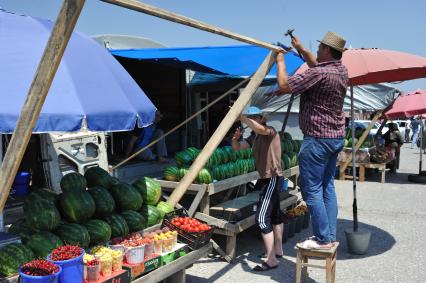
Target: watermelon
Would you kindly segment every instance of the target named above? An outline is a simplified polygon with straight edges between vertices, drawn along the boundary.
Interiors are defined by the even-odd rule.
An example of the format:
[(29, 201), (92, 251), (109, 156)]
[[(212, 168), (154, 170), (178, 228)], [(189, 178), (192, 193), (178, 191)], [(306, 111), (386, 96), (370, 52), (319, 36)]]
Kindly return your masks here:
[(117, 214), (112, 214), (110, 215), (105, 217), (103, 220), (109, 224), (112, 232), (111, 235), (112, 238), (119, 237), (123, 237), (129, 234), (129, 228), (127, 223), (123, 217), (121, 215)]
[(102, 220), (96, 219), (91, 219), (86, 222), (83, 225), (88, 231), (90, 238), (90, 245), (92, 246), (100, 244), (103, 244), (110, 240), (112, 234), (112, 230), (109, 224), (106, 222)]
[(202, 183), (207, 184), (212, 183), (212, 177), (210, 173), (207, 169), (203, 168), (204, 169), (201, 169), (197, 176), (196, 180), (198, 183)]
[(145, 222), (145, 227), (150, 227), (160, 222), (162, 218), (160, 211), (154, 206), (150, 205), (144, 205), (139, 211), (143, 217), (147, 222), (146, 224)]
[(110, 214), (115, 211), (116, 206), (115, 201), (113, 197), (108, 190), (98, 186), (94, 186), (96, 187), (91, 187), (88, 191), (88, 192), (94, 200), (95, 206), (96, 207), (94, 216), (97, 218), (101, 218), (106, 216)]
[(85, 191), (87, 186), (87, 183), (85, 177), (79, 173), (75, 172), (71, 172), (73, 173), (69, 173), (62, 177), (61, 181), (60, 182), (60, 186), (62, 190), (62, 192), (79, 191)]
[(178, 177), (180, 181), (186, 174), (187, 174), (188, 170), (187, 168), (180, 168), (178, 172)]
[(284, 132), (282, 138), (284, 140), (292, 140), (292, 138), (291, 134), (287, 133), (289, 132)]
[(174, 211), (174, 207), (170, 204), (162, 201), (158, 203), (156, 207), (160, 214), (160, 220), (164, 218), (164, 215), (173, 211)]
[(59, 199), (59, 195), (54, 192), (53, 191), (46, 188), (37, 188), (31, 192), (34, 194), (41, 197), (41, 198), (46, 200), (56, 205)]
[(53, 230), (58, 226), (60, 218), (59, 212), (53, 203), (51, 203), (48, 201), (41, 198), (34, 202), (24, 202), (24, 211), (26, 222), (29, 226), (37, 230), (42, 230), (49, 231)]
[(59, 246), (63, 245), (63, 243), (59, 237), (54, 234), (50, 232), (42, 231), (31, 236), (30, 240), (26, 243), (26, 246), (30, 248), (34, 253), (37, 258), (46, 258), (47, 255), (54, 249)]
[(292, 142), (293, 147), (293, 151), (297, 153), (298, 153), (300, 149), (299, 147), (299, 143), (295, 140), (290, 141)]
[(69, 224), (60, 225), (54, 232), (63, 242), (64, 244), (77, 245), (82, 246), (80, 247), (86, 248), (89, 246), (90, 240), (90, 236), (88, 231), (84, 226), (74, 223), (67, 223)]
[(192, 161), (194, 161), (200, 152), (200, 150), (194, 147), (190, 147), (188, 148), (184, 151), (184, 152), (190, 155), (192, 160), (191, 161), (192, 164)]
[(91, 167), (85, 172), (84, 176), (87, 182), (87, 185), (89, 188), (95, 186), (100, 186), (105, 188), (108, 189), (117, 181), (113, 179), (108, 172), (103, 169), (99, 167)]
[(235, 160), (233, 158), (233, 153), (234, 151), (231, 146), (226, 146), (222, 147), (222, 149), (225, 153), (227, 156), (228, 162), (234, 162)]
[(164, 179), (170, 181), (178, 181), (178, 171), (179, 171), (178, 167), (174, 166), (170, 166), (165, 169), (163, 175)]
[(182, 166), (189, 165), (192, 163), (193, 159), (190, 153), (189, 153), (185, 151), (181, 151), (181, 152), (176, 153), (175, 158), (176, 164), (180, 167)]
[(59, 202), (59, 206), (62, 214), (66, 220), (70, 222), (81, 223), (85, 221), (93, 216), (96, 210), (95, 202), (90, 193), (86, 192), (69, 192), (61, 194)]
[(281, 169), (286, 170), (290, 168), (290, 159), (288, 155), (287, 154), (283, 154), (282, 157), (282, 159), (284, 163), (284, 167)]
[(133, 210), (139, 210), (143, 203), (143, 199), (141, 195), (136, 188), (129, 184), (125, 183), (120, 183), (111, 187), (110, 191), (114, 199), (116, 204), (116, 208), (120, 211)]
[(21, 219), (19, 220), (18, 220), (9, 227), (8, 232), (9, 233), (20, 237), (22, 242), (24, 243), (28, 242), (31, 237), (32, 234), (40, 232), (29, 225), (28, 225), (25, 219)]
[(138, 212), (130, 210), (129, 211), (125, 211), (119, 214), (125, 219), (125, 220), (129, 228), (130, 233), (131, 232), (135, 232), (140, 231), (144, 228), (145, 228), (146, 221), (142, 215)]
[(133, 187), (135, 187), (142, 196), (144, 205), (145, 204), (152, 205), (156, 205), (160, 199), (162, 193), (161, 186), (158, 182), (151, 178), (147, 177), (142, 177), (144, 178), (139, 178), (133, 183)]
[(33, 252), (27, 247), (22, 244), (18, 243), (11, 243), (0, 249), (0, 275), (3, 275), (5, 277), (9, 277), (19, 273), (18, 272), (19, 266), (34, 259), (35, 257)]

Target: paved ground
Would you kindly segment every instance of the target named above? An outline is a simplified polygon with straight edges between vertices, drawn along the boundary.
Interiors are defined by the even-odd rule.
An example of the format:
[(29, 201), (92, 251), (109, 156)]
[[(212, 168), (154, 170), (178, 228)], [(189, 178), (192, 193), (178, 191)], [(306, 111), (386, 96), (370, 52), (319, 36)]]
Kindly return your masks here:
[[(424, 236), (426, 232), (426, 185), (408, 183), (407, 174), (418, 172), (419, 150), (411, 150), (407, 143), (402, 149), (400, 169), (397, 174), (386, 174), (386, 184), (378, 183), (379, 178), (378, 173), (367, 178), (367, 182), (357, 183), (358, 195), (358, 211), (360, 227), (366, 228), (372, 232), (369, 253), (363, 256), (356, 256), (348, 253), (344, 233), (344, 229), (352, 227), (352, 181), (336, 181), (336, 188), (339, 204), (338, 227), (338, 239), (341, 244), (338, 250), (338, 256), (336, 276), (336, 282), (426, 282), (426, 270), (425, 266), (426, 258)], [(254, 228), (241, 233), (237, 241), (237, 254), (239, 255), (234, 264), (228, 264), (216, 256), (202, 259), (191, 268), (187, 270), (187, 282), (295, 282), (295, 253), (293, 249), (296, 242), (310, 235), (310, 229), (305, 229), (287, 242), (284, 248), (285, 259), (281, 260), (280, 268), (262, 273), (255, 273), (250, 270), (261, 261), (255, 256), (262, 252), (262, 242), (259, 234)], [(309, 282), (325, 282), (325, 272), (317, 269), (309, 269)]]

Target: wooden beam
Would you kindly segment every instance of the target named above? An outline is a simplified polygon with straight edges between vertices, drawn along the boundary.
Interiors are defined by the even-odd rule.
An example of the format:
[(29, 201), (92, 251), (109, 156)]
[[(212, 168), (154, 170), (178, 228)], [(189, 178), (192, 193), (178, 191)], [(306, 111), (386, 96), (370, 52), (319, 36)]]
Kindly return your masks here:
[(136, 11), (144, 13), (150, 15), (195, 28), (230, 38), (247, 43), (263, 47), (273, 51), (277, 52), (282, 49), (272, 44), (249, 37), (245, 36), (223, 29), (217, 27), (191, 18), (167, 11), (167, 10), (162, 9), (133, 0), (101, 0), (101, 1)]
[(38, 118), (48, 92), (69, 40), (71, 36), (84, 4), (85, 0), (64, 0), (63, 4), (47, 44), (33, 80), (19, 117), (0, 170), (0, 211), (2, 211), (10, 191), (11, 187), (20, 165), (26, 148), (30, 139), (33, 129)]
[[(372, 128), (378, 120), (381, 117), (382, 113), (381, 111), (378, 111), (373, 118), (366, 130), (365, 130), (360, 138), (357, 143), (355, 147), (355, 152), (359, 149)], [(346, 161), (345, 160), (339, 170), (342, 174), (346, 169), (349, 164), (352, 160), (352, 155), (349, 155)], [(352, 127), (355, 127), (353, 124)]]
[(239, 116), (269, 71), (272, 66), (275, 62), (276, 53), (270, 51), (269, 53), (246, 87), (230, 109), (218, 127), (202, 150), (189, 169), (187, 174), (183, 177), (179, 184), (173, 192), (167, 202), (173, 206), (178, 203), (182, 196), (185, 194), (186, 190), (197, 176), (198, 172), (203, 168), (209, 158), (220, 143), (235, 121)]

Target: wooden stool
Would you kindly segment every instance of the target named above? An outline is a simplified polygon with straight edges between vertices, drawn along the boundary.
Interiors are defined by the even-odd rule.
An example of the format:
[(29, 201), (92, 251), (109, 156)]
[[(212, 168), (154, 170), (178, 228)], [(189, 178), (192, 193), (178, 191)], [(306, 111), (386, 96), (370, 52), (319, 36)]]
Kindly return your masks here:
[[(337, 241), (332, 248), (327, 250), (312, 250), (304, 249), (294, 246), (297, 251), (296, 272), (296, 283), (301, 283), (302, 273), (303, 271), (303, 279), (305, 282), (308, 274), (307, 269), (309, 267), (325, 269), (326, 271), (326, 283), (335, 283), (336, 260), (338, 243)], [(314, 258), (325, 259), (325, 266), (322, 265), (308, 264), (309, 257)]]

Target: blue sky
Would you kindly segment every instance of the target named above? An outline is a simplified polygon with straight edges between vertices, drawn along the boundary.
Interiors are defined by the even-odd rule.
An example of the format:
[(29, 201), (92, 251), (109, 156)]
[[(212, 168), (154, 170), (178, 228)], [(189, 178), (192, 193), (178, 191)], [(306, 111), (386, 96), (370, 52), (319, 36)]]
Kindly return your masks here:
[[(307, 0), (303, 1), (253, 0), (217, 0), (213, 1), (177, 0), (160, 1), (148, 0), (142, 2), (190, 17), (248, 36), (271, 43), (278, 41), (289, 44), (289, 39), (282, 35), (289, 28), (295, 28), (295, 34), (304, 42), (305, 46), (315, 52), (317, 47), (316, 39), (320, 39), (326, 31), (336, 31), (346, 38), (348, 47), (373, 47), (401, 51), (426, 57), (426, 18), (423, 14), (426, 10), (426, 0), (395, 0), (381, 1), (367, 0), (348, 1), (326, 0), (321, 1)], [(104, 34), (122, 34), (135, 35), (149, 38), (171, 47), (186, 46), (204, 46), (241, 44), (237, 41), (173, 23), (95, 0), (87, 0), (76, 29), (89, 35)], [(38, 17), (55, 20), (62, 3), (60, 0), (0, 0), (0, 7), (7, 10)], [(419, 88), (426, 89), (426, 78), (402, 83), (396, 86), (405, 92)]]

